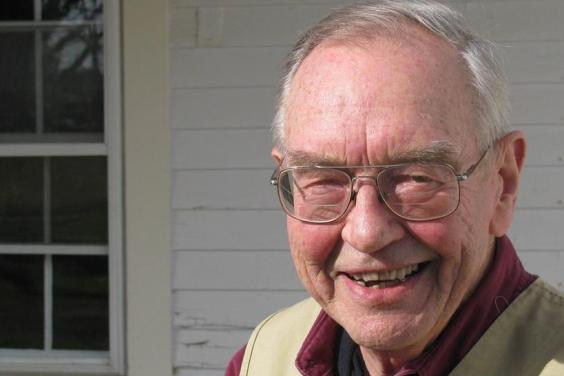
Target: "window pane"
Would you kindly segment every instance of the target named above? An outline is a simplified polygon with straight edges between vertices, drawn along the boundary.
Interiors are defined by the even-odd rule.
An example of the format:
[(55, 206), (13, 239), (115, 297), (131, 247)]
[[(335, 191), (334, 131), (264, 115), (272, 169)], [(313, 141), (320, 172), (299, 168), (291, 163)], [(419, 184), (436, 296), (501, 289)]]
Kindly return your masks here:
[[(2, 75), (2, 82), (0, 86), (0, 133), (12, 132), (33, 132), (35, 128), (35, 84), (34, 61), (34, 36), (32, 32), (1, 32), (0, 37), (0, 71)], [(12, 4), (11, 1), (5, 4)]]
[(44, 66), (43, 72), (44, 92), (44, 119), (46, 132), (86, 132), (103, 133), (104, 110), (103, 105), (103, 54), (102, 25), (87, 26), (59, 29), (44, 32), (43, 60)]
[(42, 0), (42, 19), (47, 20), (100, 20), (102, 16), (102, 0)]
[(44, 237), (43, 230), (43, 158), (26, 158), (10, 157), (8, 158), (0, 158), (0, 175), (2, 179), (0, 186), (0, 243), (19, 243), (42, 242)]
[(33, 20), (34, 16), (33, 5), (33, 0), (18, 0), (16, 1), (2, 1), (0, 4), (0, 21), (16, 21)]
[(107, 194), (106, 157), (57, 157), (51, 159), (51, 208), (52, 212), (51, 239), (53, 243), (107, 244)]
[(108, 278), (108, 265), (106, 256), (53, 256), (53, 333), (53, 348), (58, 349), (91, 350), (108, 350), (109, 346)]
[(40, 349), (44, 347), (43, 330), (43, 303), (43, 274), (44, 256), (0, 255), (0, 320), (1, 324), (0, 337), (0, 348), (28, 349)]

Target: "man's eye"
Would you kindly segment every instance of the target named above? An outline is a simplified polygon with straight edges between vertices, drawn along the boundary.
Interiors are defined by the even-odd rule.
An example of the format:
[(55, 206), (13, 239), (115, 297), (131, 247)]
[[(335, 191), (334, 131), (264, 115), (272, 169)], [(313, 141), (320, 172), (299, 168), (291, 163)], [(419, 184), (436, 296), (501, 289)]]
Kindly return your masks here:
[(311, 181), (307, 183), (304, 187), (304, 189), (313, 194), (320, 194), (328, 192), (333, 192), (336, 190), (340, 190), (344, 188), (344, 186), (342, 182), (334, 180), (314, 180), (316, 181)]
[(435, 181), (432, 177), (424, 175), (411, 175), (409, 179), (417, 183), (431, 183)]
[(403, 174), (401, 175), (397, 175), (393, 176), (392, 182), (396, 185), (408, 184), (419, 183), (423, 184), (424, 183), (431, 183), (435, 181), (431, 176), (420, 174)]
[(440, 189), (443, 185), (445, 183), (433, 176), (422, 174), (407, 174), (396, 176), (392, 183), (393, 190), (397, 194), (416, 193), (425, 192)]

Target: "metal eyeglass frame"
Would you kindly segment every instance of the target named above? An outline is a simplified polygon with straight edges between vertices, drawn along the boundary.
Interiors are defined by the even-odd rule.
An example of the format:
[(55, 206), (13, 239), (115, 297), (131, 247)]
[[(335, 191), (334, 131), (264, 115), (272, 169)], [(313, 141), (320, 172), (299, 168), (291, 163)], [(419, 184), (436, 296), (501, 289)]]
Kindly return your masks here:
[[(482, 154), (479, 159), (464, 172), (457, 174), (453, 166), (446, 163), (420, 163), (423, 164), (429, 164), (447, 167), (453, 174), (458, 184), (458, 194), (456, 206), (450, 211), (442, 215), (423, 219), (411, 218), (396, 213), (390, 206), (382, 196), (377, 180), (378, 177), (384, 170), (389, 168), (417, 164), (417, 162), (403, 163), (384, 165), (375, 165), (337, 166), (321, 166), (317, 165), (311, 166), (294, 166), (282, 169), (278, 166), (271, 176), (269, 181), (272, 186), (276, 186), (278, 199), (284, 212), (291, 217), (306, 223), (319, 224), (324, 224), (336, 222), (343, 218), (349, 210), (351, 203), (355, 200), (357, 192), (354, 189), (354, 184), (357, 179), (370, 179), (376, 182), (379, 200), (384, 203), (384, 206), (394, 215), (402, 219), (415, 222), (431, 221), (447, 217), (456, 211), (460, 203), (460, 182), (467, 180), (476, 169), (485, 157), (490, 148), (489, 146)], [(349, 176), (351, 192), (348, 203), (342, 213), (337, 217), (331, 220), (319, 221), (309, 220), (298, 217), (289, 212), (284, 204), (281, 196), (283, 193), (280, 188), (279, 179), (282, 173), (289, 170), (304, 169), (306, 168), (333, 169), (343, 171)], [(372, 168), (381, 169), (376, 176), (353, 176), (350, 170), (355, 169), (374, 169)]]

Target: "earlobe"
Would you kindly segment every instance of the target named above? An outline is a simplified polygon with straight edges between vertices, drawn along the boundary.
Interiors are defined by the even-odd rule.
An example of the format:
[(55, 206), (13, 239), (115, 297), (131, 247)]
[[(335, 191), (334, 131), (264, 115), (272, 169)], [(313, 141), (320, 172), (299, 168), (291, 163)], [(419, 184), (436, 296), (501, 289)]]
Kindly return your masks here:
[(515, 131), (506, 135), (499, 141), (497, 161), (495, 161), (499, 184), (495, 211), (490, 224), (490, 232), (497, 237), (504, 235), (507, 231), (511, 223), (516, 203), (519, 185), (520, 175), (524, 162), (526, 150), (526, 141), (523, 133), (519, 131)]

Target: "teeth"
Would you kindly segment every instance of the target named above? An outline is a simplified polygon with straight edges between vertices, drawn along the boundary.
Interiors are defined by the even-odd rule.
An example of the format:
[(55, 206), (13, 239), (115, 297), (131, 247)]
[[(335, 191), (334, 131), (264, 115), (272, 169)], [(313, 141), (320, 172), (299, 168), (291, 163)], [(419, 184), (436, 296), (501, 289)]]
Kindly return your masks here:
[(396, 272), (396, 278), (400, 280), (403, 280), (405, 277), (407, 273), (408, 268), (403, 268), (397, 271)]
[(354, 275), (350, 275), (351, 278), (361, 285), (366, 286), (366, 283), (382, 281), (374, 286), (381, 287), (385, 287), (391, 283), (398, 281), (405, 281), (406, 278), (415, 272), (419, 269), (419, 264), (414, 264), (400, 269), (377, 272), (365, 273)]

